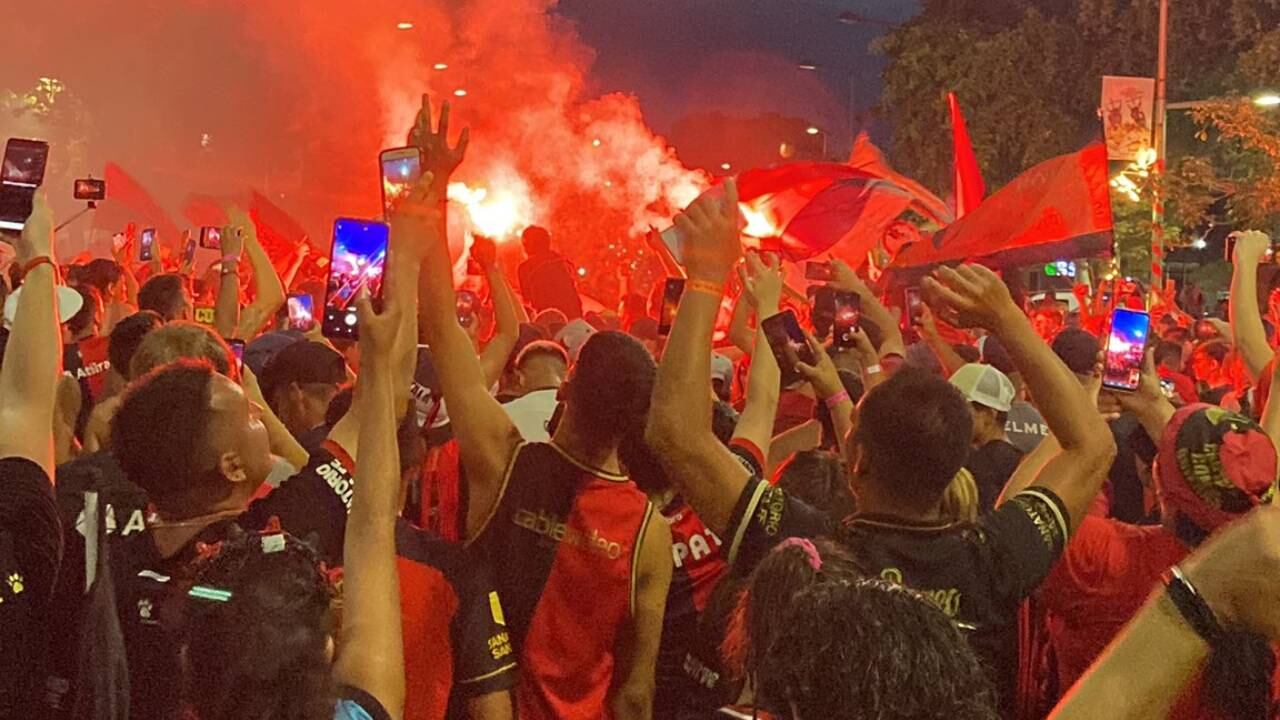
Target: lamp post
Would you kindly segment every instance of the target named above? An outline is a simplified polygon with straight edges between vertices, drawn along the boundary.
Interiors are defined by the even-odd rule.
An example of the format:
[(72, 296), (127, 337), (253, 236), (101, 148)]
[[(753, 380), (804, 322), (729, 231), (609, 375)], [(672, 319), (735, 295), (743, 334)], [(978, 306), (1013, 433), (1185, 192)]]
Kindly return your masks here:
[(1164, 235), (1163, 224), (1164, 218), (1163, 195), (1160, 187), (1165, 169), (1166, 147), (1167, 104), (1166, 99), (1168, 12), (1168, 0), (1160, 0), (1157, 63), (1157, 73), (1155, 87), (1154, 140), (1156, 159), (1154, 167), (1155, 181), (1153, 185), (1151, 259), (1151, 286), (1148, 290), (1154, 294), (1163, 289), (1164, 261)]
[[(796, 65), (797, 69), (809, 72), (816, 72), (820, 70), (831, 70), (839, 73), (847, 80), (846, 85), (847, 92), (846, 121), (849, 133), (851, 145), (857, 134), (856, 117), (857, 115), (855, 105), (856, 90), (855, 86), (857, 77), (854, 72), (823, 65), (807, 60), (803, 60)], [(825, 146), (825, 133), (824, 135), (824, 148)]]

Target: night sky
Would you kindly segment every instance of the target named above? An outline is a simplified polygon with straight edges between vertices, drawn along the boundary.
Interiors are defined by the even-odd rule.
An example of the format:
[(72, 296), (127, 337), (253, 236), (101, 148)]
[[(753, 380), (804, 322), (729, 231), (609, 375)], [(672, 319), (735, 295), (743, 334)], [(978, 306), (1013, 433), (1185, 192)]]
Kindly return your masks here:
[[(918, 0), (560, 0), (557, 12), (576, 23), (582, 39), (598, 53), (591, 77), (593, 92), (630, 91), (639, 97), (647, 120), (661, 133), (687, 113), (717, 110), (740, 116), (772, 111), (804, 118), (831, 130), (834, 137), (847, 139), (849, 97), (852, 86), (854, 114), (863, 113), (878, 102), (882, 60), (869, 46), (888, 29), (880, 24), (846, 25), (835, 19), (845, 10), (892, 23), (903, 22), (918, 11)], [(819, 66), (814, 72), (797, 68), (802, 61)]]

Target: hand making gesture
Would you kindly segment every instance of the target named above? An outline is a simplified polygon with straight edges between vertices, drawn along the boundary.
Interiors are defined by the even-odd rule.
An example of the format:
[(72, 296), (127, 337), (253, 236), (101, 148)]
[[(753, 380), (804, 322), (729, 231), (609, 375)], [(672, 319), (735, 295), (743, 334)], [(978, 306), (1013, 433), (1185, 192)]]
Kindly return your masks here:
[(451, 105), (447, 100), (442, 104), (437, 122), (436, 129), (432, 129), (431, 107), (428, 96), (423, 93), (421, 108), (409, 133), (408, 140), (409, 145), (420, 149), (424, 157), (424, 168), (433, 174), (438, 185), (444, 187), (453, 173), (464, 159), (469, 142), (470, 132), (469, 127), (463, 128), (454, 147), (449, 147), (448, 140)]
[(682, 252), (690, 280), (723, 284), (742, 254), (742, 249), (739, 234), (739, 220), (738, 195), (735, 181), (728, 179), (720, 196), (704, 195), (675, 217), (674, 223), (685, 234)]

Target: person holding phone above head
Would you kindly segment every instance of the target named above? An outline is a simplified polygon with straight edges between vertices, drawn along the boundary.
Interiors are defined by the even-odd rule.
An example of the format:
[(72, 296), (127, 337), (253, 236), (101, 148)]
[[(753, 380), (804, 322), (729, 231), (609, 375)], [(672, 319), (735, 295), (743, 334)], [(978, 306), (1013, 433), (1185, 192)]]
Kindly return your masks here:
[(942, 496), (963, 464), (972, 436), (972, 417), (962, 395), (943, 378), (903, 369), (863, 396), (847, 453), (859, 512), (834, 529), (826, 516), (749, 473), (718, 445), (697, 404), (710, 397), (704, 368), (725, 279), (741, 254), (736, 213), (695, 203), (679, 220), (692, 236), (686, 261), (690, 286), (706, 287), (706, 292), (686, 292), (658, 373), (647, 436), (670, 478), (713, 532), (727, 539), (728, 559), (739, 571), (754, 566), (768, 549), (790, 536), (815, 536), (835, 533), (873, 573), (927, 594), (961, 625), (992, 673), (1002, 708), (1010, 712), (1015, 701), (1018, 606), (1046, 576), (1101, 486), (1115, 452), (1113, 439), (1074, 377), (1037, 335), (1001, 280), (992, 271), (975, 265), (941, 269), (921, 286), (926, 299), (941, 318), (959, 327), (982, 327), (999, 337), (1043, 409), (1050, 429), (1069, 438), (1036, 475), (1034, 484), (973, 525), (940, 520)]
[[(626, 720), (650, 717), (654, 688), (654, 668), (672, 565), (670, 532), (641, 491), (623, 473), (617, 452), (626, 437), (642, 432), (652, 384), (654, 361), (639, 342), (617, 331), (596, 332), (586, 341), (563, 388), (564, 410), (549, 443), (527, 443), (493, 396), (467, 335), (458, 323), (441, 194), (439, 208), (420, 208), (424, 220), (414, 230), (422, 249), (420, 306), (423, 333), (430, 344), (466, 475), (468, 499), (465, 534), (468, 543), (495, 568), (511, 641), (522, 667), (515, 700), (521, 718), (610, 717)], [(427, 152), (428, 170), (444, 178), (462, 161), (466, 135), (455, 149), (446, 146), (448, 107), (445, 103), (432, 149)], [(424, 96), (424, 121), (430, 121)], [(429, 126), (418, 133), (428, 138)]]
[(42, 618), (53, 591), (61, 552), (61, 531), (52, 483), (54, 467), (53, 432), (56, 387), (61, 373), (61, 353), (52, 216), (43, 191), (37, 190), (32, 199), (30, 213), (17, 235), (0, 231), (0, 240), (13, 244), (24, 280), (0, 372), (0, 512), (0, 630), (0, 637), (5, 638), (5, 651), (0, 654), (0, 717), (36, 717), (28, 703), (38, 685), (37, 660), (49, 629)]

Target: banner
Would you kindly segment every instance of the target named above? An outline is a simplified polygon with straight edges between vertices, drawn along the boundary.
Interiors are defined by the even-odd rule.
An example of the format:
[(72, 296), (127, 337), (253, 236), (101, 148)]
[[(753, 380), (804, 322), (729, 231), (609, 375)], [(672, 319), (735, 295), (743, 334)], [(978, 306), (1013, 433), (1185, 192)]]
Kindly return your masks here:
[(1115, 76), (1104, 76), (1102, 80), (1102, 115), (1108, 160), (1135, 160), (1141, 150), (1152, 146), (1155, 82), (1152, 78)]
[(1056, 157), (1036, 165), (990, 196), (969, 214), (935, 234), (927, 241), (908, 246), (899, 255), (890, 269), (893, 274), (908, 276), (921, 274), (938, 265), (972, 261), (999, 268), (1043, 263), (1065, 258), (1092, 256), (1108, 252), (1111, 246), (1113, 225), (1110, 204), (1106, 150), (1101, 143), (1093, 143), (1077, 153)]
[(956, 94), (948, 92), (947, 98), (953, 134), (953, 180), (955, 215), (959, 219), (979, 205), (985, 195), (986, 190), (977, 159), (972, 147), (964, 118)]

